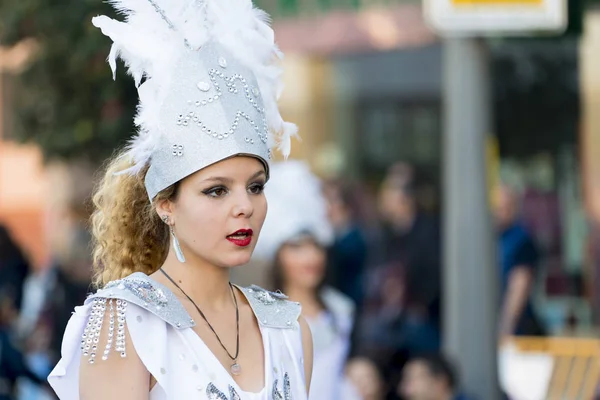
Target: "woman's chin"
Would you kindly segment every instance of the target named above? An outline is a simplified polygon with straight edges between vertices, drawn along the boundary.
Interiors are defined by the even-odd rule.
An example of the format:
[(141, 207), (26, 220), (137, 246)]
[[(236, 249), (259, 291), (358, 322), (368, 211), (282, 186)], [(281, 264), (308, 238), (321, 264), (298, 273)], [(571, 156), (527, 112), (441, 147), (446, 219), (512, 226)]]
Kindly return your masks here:
[(247, 264), (250, 262), (252, 253), (249, 250), (246, 255), (246, 252), (240, 254), (240, 253), (231, 256), (223, 263), (226, 267), (233, 268)]

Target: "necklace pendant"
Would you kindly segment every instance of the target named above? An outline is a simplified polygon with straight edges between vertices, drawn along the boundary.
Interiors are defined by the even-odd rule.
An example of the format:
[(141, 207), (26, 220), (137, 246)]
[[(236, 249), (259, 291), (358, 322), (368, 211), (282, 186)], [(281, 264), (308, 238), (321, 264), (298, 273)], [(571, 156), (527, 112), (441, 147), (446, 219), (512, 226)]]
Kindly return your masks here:
[(230, 368), (231, 372), (234, 376), (237, 376), (241, 374), (241, 366), (236, 362), (238, 361), (234, 361)]

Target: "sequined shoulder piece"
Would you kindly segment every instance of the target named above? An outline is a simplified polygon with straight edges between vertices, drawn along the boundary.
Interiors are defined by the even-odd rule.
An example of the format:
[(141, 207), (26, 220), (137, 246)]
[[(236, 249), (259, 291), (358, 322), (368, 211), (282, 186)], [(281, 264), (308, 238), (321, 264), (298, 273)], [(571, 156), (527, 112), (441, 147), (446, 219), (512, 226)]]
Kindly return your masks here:
[[(88, 297), (86, 303), (92, 303), (90, 316), (82, 334), (81, 343), (82, 356), (88, 359), (89, 364), (94, 364), (98, 354), (102, 354), (102, 360), (107, 360), (114, 349), (122, 358), (126, 357), (126, 336), (125, 332), (126, 312), (129, 302), (149, 311), (177, 329), (184, 329), (195, 325), (184, 307), (170, 290), (142, 273), (135, 273), (125, 278), (110, 282), (96, 293)], [(100, 338), (103, 325), (108, 325), (106, 343), (100, 343)]]
[(169, 324), (178, 329), (183, 329), (195, 326), (194, 322), (181, 303), (171, 291), (163, 285), (148, 277), (146, 274), (138, 272), (122, 279), (110, 282), (96, 293), (92, 295), (89, 299), (99, 298), (108, 299), (120, 299), (139, 306), (151, 312)]
[(301, 308), (300, 303), (289, 301), (287, 296), (280, 292), (271, 292), (255, 285), (246, 288), (238, 287), (244, 294), (251, 306), (261, 326), (273, 328), (295, 329), (297, 325), (296, 323), (301, 312)]

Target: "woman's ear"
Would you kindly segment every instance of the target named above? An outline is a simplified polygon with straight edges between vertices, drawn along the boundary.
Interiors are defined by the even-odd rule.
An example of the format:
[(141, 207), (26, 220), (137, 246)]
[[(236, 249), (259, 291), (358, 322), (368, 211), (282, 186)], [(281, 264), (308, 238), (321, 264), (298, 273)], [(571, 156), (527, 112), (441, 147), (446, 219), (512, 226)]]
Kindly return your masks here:
[(157, 202), (155, 206), (155, 209), (160, 218), (164, 221), (166, 216), (167, 217), (168, 217), (170, 221), (172, 218), (172, 212), (173, 204), (170, 200), (166, 199)]

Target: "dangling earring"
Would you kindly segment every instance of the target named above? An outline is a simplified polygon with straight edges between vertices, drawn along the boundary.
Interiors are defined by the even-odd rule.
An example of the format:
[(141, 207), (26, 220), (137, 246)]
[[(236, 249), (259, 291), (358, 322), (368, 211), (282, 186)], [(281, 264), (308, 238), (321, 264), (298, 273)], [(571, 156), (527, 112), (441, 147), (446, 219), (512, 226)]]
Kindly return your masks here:
[(179, 262), (183, 263), (187, 262), (181, 248), (178, 240), (176, 236), (175, 235), (173, 226), (171, 226), (170, 229), (171, 234), (173, 242), (173, 246), (175, 251), (176, 256)]
[(172, 244), (177, 258), (179, 262), (184, 263), (186, 262), (186, 260), (174, 231), (173, 225), (169, 224), (169, 217), (166, 215), (162, 217), (162, 218), (165, 223), (165, 224), (169, 225), (170, 233), (172, 238)]

